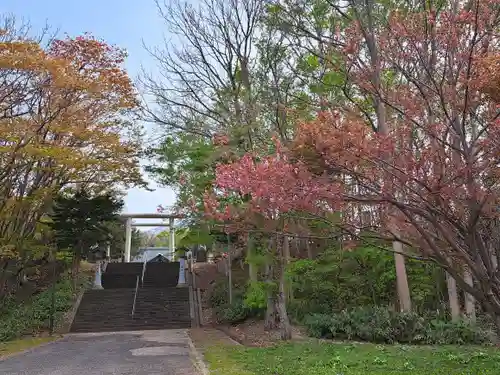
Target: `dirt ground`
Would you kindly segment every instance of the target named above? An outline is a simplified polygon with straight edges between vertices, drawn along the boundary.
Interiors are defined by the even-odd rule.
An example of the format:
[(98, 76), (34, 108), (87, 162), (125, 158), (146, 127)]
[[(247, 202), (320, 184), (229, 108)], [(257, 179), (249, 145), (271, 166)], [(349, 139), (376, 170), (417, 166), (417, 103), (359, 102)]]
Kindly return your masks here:
[[(197, 283), (204, 287), (202, 293), (202, 301), (203, 309), (202, 313), (203, 327), (220, 330), (234, 340), (243, 345), (254, 347), (260, 347), (271, 346), (280, 341), (280, 335), (278, 331), (267, 332), (264, 328), (264, 321), (250, 320), (240, 324), (232, 325), (221, 325), (217, 324), (213, 311), (209, 306), (208, 297), (211, 292), (214, 280), (222, 275), (217, 274), (216, 264), (200, 263), (196, 265)], [(302, 340), (307, 336), (297, 327), (292, 327), (292, 340)], [(236, 267), (234, 274), (238, 275), (242, 274), (246, 277), (246, 271), (242, 273), (241, 270)]]
[[(266, 331), (264, 328), (264, 322), (260, 321), (250, 320), (240, 324), (229, 326), (225, 325), (217, 327), (233, 339), (245, 346), (254, 347), (265, 347), (272, 346), (281, 341), (279, 331)], [(304, 340), (306, 336), (300, 328), (296, 327), (292, 327), (292, 341), (299, 341)]]

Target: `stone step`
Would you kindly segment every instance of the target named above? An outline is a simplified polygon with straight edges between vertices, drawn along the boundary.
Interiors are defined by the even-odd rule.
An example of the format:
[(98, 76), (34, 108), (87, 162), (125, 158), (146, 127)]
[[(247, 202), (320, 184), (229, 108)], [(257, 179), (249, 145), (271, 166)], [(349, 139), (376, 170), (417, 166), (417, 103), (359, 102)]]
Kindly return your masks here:
[[(110, 263), (107, 265), (105, 273), (112, 274), (142, 274), (143, 264), (144, 263), (133, 262), (129, 263)], [(169, 263), (147, 263), (146, 268), (146, 272), (150, 271), (152, 273), (160, 272), (167, 273), (178, 273), (180, 265), (180, 262), (171, 262)]]
[(141, 274), (143, 266), (143, 263), (139, 263), (136, 262), (132, 263), (108, 263), (106, 267), (105, 274)]
[(126, 321), (108, 322), (104, 322), (101, 324), (93, 324), (89, 322), (83, 322), (72, 326), (72, 331), (78, 329), (86, 328), (87, 330), (92, 328), (97, 331), (102, 328), (115, 327), (119, 327), (123, 326), (128, 327), (129, 331), (131, 327), (137, 327), (146, 326), (151, 327), (155, 326), (158, 327), (167, 326), (182, 325), (183, 327), (187, 324), (189, 325), (192, 323), (189, 321), (156, 321), (150, 320), (148, 321), (145, 320), (141, 321)]
[[(169, 298), (162, 298), (159, 295), (159, 301), (155, 300), (153, 296), (142, 296), (138, 293), (136, 300), (136, 304), (148, 305), (151, 304), (157, 304), (160, 302), (165, 305), (174, 305), (178, 303), (186, 302), (185, 298), (181, 296), (177, 298), (167, 297)], [(127, 297), (105, 299), (108, 306), (112, 304), (121, 305), (132, 304), (134, 300), (134, 296), (125, 296)], [(99, 307), (103, 303), (104, 299), (100, 298), (85, 298), (85, 304)]]
[[(159, 288), (150, 288), (146, 289), (141, 287), (138, 288), (138, 293), (145, 295), (149, 293), (157, 294), (161, 294), (169, 296), (178, 295), (188, 296), (189, 289), (184, 287), (175, 287)], [(121, 288), (116, 290), (98, 289), (93, 289), (86, 291), (85, 296), (103, 296), (110, 297), (120, 295), (135, 294), (135, 286), (132, 288)]]
[(126, 330), (127, 331), (147, 329), (155, 329), (175, 328), (179, 329), (184, 328), (190, 328), (191, 323), (186, 321), (187, 322), (169, 322), (155, 323), (141, 322), (136, 324), (132, 323), (124, 324), (123, 323), (117, 324), (113, 324), (97, 325), (87, 324), (77, 325), (73, 326), (71, 332), (81, 332), (85, 331), (90, 332), (122, 331)]
[(129, 314), (128, 316), (111, 320), (105, 320), (98, 322), (93, 321), (95, 320), (81, 318), (80, 320), (74, 323), (72, 327), (85, 326), (93, 326), (97, 328), (101, 326), (116, 325), (130, 325), (163, 324), (189, 323), (192, 321), (187, 318), (181, 319), (170, 316), (160, 317), (152, 316), (154, 317), (140, 317), (134, 316), (133, 320)]
[(94, 326), (88, 326), (72, 327), (71, 333), (80, 333), (103, 332), (112, 332), (135, 331), (152, 330), (175, 329), (186, 329), (191, 328), (191, 322), (186, 322), (184, 323), (175, 323), (169, 324), (169, 323), (158, 325), (140, 324), (142, 325), (132, 325), (102, 326), (98, 329)]
[[(174, 312), (179, 313), (187, 311), (189, 312), (189, 306), (183, 305), (169, 305), (157, 307), (152, 305), (136, 305), (135, 314), (153, 314), (162, 315)], [(127, 316), (131, 314), (132, 308), (132, 304), (126, 308), (118, 309), (122, 312), (113, 311), (112, 317), (123, 316)], [(95, 315), (96, 308), (86, 308), (84, 307), (78, 312), (78, 316), (91, 316)], [(100, 309), (102, 313), (109, 312), (106, 310)], [(116, 308), (113, 310), (117, 310)]]
[(181, 322), (139, 322), (135, 323), (131, 322), (125, 323), (122, 322), (114, 324), (113, 323), (105, 324), (76, 324), (72, 326), (70, 332), (74, 333), (79, 332), (101, 332), (124, 331), (144, 330), (151, 329), (182, 329), (191, 327), (191, 321), (183, 321)]
[(113, 270), (110, 272), (106, 271), (101, 277), (103, 289), (135, 288), (138, 277), (141, 286), (150, 288), (151, 287), (163, 288), (170, 287), (176, 287), (178, 283), (179, 264), (176, 264), (156, 264), (149, 268), (147, 267), (144, 275), (144, 279), (142, 279), (142, 269), (130, 270)]
[[(187, 295), (179, 294), (175, 294), (171, 296), (159, 294), (157, 296), (149, 294), (144, 294), (147, 292), (143, 289), (137, 292), (136, 298), (141, 300), (146, 301), (152, 300), (153, 301), (157, 298), (161, 298), (162, 300), (169, 301), (185, 300), (189, 296)], [(121, 300), (134, 299), (134, 291), (129, 294), (124, 294), (116, 296), (90, 296), (86, 297), (87, 302), (94, 301), (97, 303), (104, 300), (110, 301), (113, 300)]]
[(156, 329), (181, 328), (190, 328), (191, 322), (189, 300), (189, 290), (185, 288), (142, 288), (138, 290), (134, 318), (131, 315), (135, 292), (135, 288), (92, 290), (86, 291), (82, 299), (71, 328), (70, 332), (99, 332)]
[[(137, 319), (141, 319), (144, 317), (155, 317), (163, 319), (164, 317), (183, 320), (186, 319), (184, 316), (189, 316), (190, 308), (172, 308), (163, 310), (154, 309), (156, 310), (146, 309), (142, 310), (140, 309), (136, 309), (134, 315)], [(131, 315), (132, 309), (123, 310), (121, 313), (115, 313), (107, 319), (102, 317), (101, 320), (128, 319)], [(91, 318), (95, 317), (95, 311), (94, 313), (90, 310), (84, 310), (79, 313), (77, 317), (77, 321), (82, 320), (87, 320)]]

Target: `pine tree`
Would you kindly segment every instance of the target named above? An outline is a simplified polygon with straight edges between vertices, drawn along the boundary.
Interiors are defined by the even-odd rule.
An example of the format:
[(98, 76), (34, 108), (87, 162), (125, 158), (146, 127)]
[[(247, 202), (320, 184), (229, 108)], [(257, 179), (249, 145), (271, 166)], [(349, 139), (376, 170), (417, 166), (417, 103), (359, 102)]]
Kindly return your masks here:
[(51, 220), (50, 226), (54, 232), (58, 250), (69, 249), (73, 255), (73, 261), (72, 268), (73, 278), (78, 272), (78, 267), (83, 256), (87, 255), (90, 250), (96, 246), (109, 240), (109, 223), (119, 219), (118, 215), (124, 204), (122, 200), (109, 193), (101, 195), (92, 196), (86, 191), (80, 190), (73, 195), (61, 194), (55, 199), (53, 209), (50, 216)]

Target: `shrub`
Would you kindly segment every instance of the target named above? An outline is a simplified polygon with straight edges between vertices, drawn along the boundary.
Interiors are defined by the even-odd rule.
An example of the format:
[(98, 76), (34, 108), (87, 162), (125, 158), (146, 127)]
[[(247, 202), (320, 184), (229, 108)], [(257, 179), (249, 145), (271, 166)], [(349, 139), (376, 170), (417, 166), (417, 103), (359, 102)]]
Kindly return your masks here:
[[(396, 288), (394, 287), (396, 280), (393, 257), (391, 253), (375, 247), (361, 246), (349, 251), (341, 251), (337, 249), (328, 250), (315, 260), (302, 259), (291, 262), (287, 269), (287, 277), (292, 288), (294, 299), (290, 304), (291, 314), (296, 320), (301, 321), (307, 314), (338, 312), (360, 306), (386, 306), (397, 303)], [(416, 311), (421, 312), (429, 310), (434, 311), (442, 307), (443, 297), (446, 287), (442, 272), (435, 264), (407, 259), (407, 272), (411, 289), (412, 301)]]
[(215, 308), (215, 312), (216, 318), (219, 323), (224, 323), (235, 324), (240, 323), (244, 321), (251, 316), (251, 312), (245, 305), (242, 299), (238, 298), (239, 299), (234, 300), (232, 304), (221, 305)]
[(216, 280), (213, 289), (210, 291), (209, 300), (210, 307), (215, 308), (219, 307), (220, 306), (227, 305), (229, 301), (228, 294), (227, 285), (219, 280)]
[(332, 319), (331, 332), (333, 337), (359, 340), (379, 343), (410, 342), (417, 331), (423, 327), (423, 319), (416, 314), (408, 313), (397, 313), (381, 307), (361, 307), (344, 311), (334, 315)]
[(334, 317), (332, 315), (315, 313), (317, 314), (312, 314), (305, 317), (304, 321), (304, 325), (306, 328), (309, 335), (316, 338), (332, 338), (331, 329)]
[[(224, 306), (229, 304), (229, 296), (227, 280), (226, 278), (219, 278), (215, 281), (213, 289), (210, 292), (208, 300), (210, 307), (215, 308), (220, 306)], [(233, 285), (233, 299), (243, 298), (245, 290), (238, 285)]]
[(267, 289), (269, 286), (264, 282), (249, 282), (244, 296), (244, 305), (249, 311), (252, 316), (263, 316), (266, 310), (267, 306)]
[[(9, 304), (8, 308), (4, 309), (0, 317), (0, 342), (7, 341), (20, 337), (24, 335), (34, 334), (48, 328), (50, 319), (52, 299), (52, 290), (50, 288), (34, 296), (30, 302), (25, 304)], [(59, 321), (65, 312), (71, 308), (73, 301), (73, 297), (75, 292), (72, 287), (72, 283), (69, 277), (66, 277), (56, 284), (55, 303), (55, 322)], [(79, 283), (79, 287), (84, 286)]]
[(433, 319), (426, 324), (425, 334), (422, 339), (422, 343), (429, 344), (455, 344), (459, 345), (464, 344), (484, 344), (492, 342), (494, 340), (494, 336), (493, 332), (476, 325), (469, 324), (468, 322), (462, 321), (452, 322)]
[(218, 322), (234, 324), (239, 323), (251, 317), (262, 317), (267, 306), (266, 295), (266, 283), (260, 282), (248, 283), (245, 289), (236, 284), (233, 290), (233, 303), (229, 304), (229, 299), (227, 285), (227, 280), (219, 278), (216, 282), (209, 296), (209, 304), (214, 310), (215, 316)]
[(314, 337), (358, 340), (379, 343), (391, 343), (452, 344), (483, 344), (491, 342), (492, 336), (486, 330), (463, 321), (457, 322), (449, 322), (437, 319), (428, 319), (415, 313), (404, 313), (396, 312), (380, 307), (359, 307), (332, 314), (312, 314), (306, 317), (304, 323), (309, 334)]

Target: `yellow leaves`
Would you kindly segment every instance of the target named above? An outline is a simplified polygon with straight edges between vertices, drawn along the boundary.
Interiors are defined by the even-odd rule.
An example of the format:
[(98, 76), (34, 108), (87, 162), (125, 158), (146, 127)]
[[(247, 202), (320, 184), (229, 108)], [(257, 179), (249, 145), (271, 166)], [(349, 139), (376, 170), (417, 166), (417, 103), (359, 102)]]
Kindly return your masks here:
[(10, 245), (0, 245), (0, 259), (19, 259), (19, 253), (14, 246)]
[(130, 122), (124, 121), (128, 110), (135, 108), (138, 104), (132, 82), (121, 66), (124, 54), (102, 42), (83, 37), (54, 42), (48, 50), (44, 50), (39, 44), (29, 41), (0, 42), (0, 67), (2, 75), (0, 88), (0, 163), (0, 238), (22, 238), (29, 229), (26, 222), (35, 222), (48, 206), (51, 195), (73, 181), (109, 187), (113, 184), (143, 184), (137, 157), (137, 145), (125, 135), (132, 132)]
[(11, 69), (33, 71), (44, 71), (51, 63), (44, 52), (37, 43), (28, 41), (15, 41), (11, 42), (0, 42), (0, 69)]
[(474, 83), (479, 91), (485, 94), (498, 103), (500, 102), (500, 54), (496, 53), (476, 60), (476, 66), (477, 68)]

